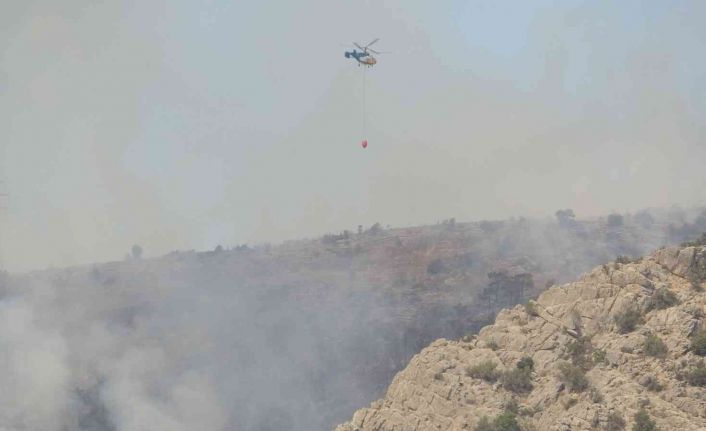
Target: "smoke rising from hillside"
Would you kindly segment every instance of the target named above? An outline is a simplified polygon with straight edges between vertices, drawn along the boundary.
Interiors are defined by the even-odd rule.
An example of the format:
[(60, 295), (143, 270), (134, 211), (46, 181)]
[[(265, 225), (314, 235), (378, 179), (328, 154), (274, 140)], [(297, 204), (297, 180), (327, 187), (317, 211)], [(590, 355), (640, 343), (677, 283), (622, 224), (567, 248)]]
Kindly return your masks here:
[(650, 247), (683, 239), (706, 229), (706, 214), (672, 210), (583, 222), (567, 216), (560, 221), (512, 220), (466, 224), (452, 224), (350, 235), (346, 240), (305, 241), (275, 248), (198, 253), (178, 253), (155, 260), (141, 260), (40, 272), (3, 279), (0, 305), (1, 364), (0, 425), (3, 429), (121, 431), (152, 429), (193, 430), (326, 430), (380, 396), (392, 377), (419, 349), (436, 338), (465, 336), (492, 318), (492, 311), (523, 300), (503, 292), (490, 292), (496, 299), (488, 306), (481, 293), (489, 284), (488, 273), (503, 268), (532, 276), (536, 287), (523, 293), (529, 296), (541, 290), (547, 280), (564, 281), (619, 254), (641, 255)]

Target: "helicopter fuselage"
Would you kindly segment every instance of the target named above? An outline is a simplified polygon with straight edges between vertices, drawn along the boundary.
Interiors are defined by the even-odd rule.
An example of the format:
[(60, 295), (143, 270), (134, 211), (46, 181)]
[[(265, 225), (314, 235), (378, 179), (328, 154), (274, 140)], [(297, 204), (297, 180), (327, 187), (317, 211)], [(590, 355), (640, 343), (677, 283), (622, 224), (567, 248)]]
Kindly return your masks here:
[(358, 63), (363, 65), (372, 66), (376, 64), (377, 60), (367, 52), (354, 50), (345, 52), (345, 58), (354, 58)]

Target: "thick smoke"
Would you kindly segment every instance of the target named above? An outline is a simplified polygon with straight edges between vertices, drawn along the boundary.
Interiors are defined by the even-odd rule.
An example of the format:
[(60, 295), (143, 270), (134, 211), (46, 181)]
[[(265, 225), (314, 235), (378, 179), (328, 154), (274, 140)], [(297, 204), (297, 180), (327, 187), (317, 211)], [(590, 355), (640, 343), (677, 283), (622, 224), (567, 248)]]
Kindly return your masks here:
[[(0, 337), (4, 346), (0, 360), (3, 366), (0, 423), (3, 429), (124, 431), (161, 429), (180, 430), (208, 429), (213, 430), (324, 429), (331, 424), (331, 414), (325, 407), (346, 406), (350, 409), (364, 403), (370, 394), (359, 388), (348, 366), (365, 363), (365, 352), (358, 352), (358, 358), (346, 357), (353, 336), (360, 345), (365, 338), (355, 333), (366, 320), (365, 304), (373, 302), (368, 293), (345, 293), (334, 268), (330, 268), (333, 278), (320, 274), (293, 274), (284, 268), (277, 271), (272, 267), (253, 268), (259, 275), (241, 267), (231, 268), (217, 256), (205, 259), (188, 254), (182, 258), (34, 274), (13, 282), (2, 302)], [(248, 256), (229, 256), (234, 260), (242, 259), (256, 265)], [(254, 278), (261, 284), (256, 286), (246, 280)]]

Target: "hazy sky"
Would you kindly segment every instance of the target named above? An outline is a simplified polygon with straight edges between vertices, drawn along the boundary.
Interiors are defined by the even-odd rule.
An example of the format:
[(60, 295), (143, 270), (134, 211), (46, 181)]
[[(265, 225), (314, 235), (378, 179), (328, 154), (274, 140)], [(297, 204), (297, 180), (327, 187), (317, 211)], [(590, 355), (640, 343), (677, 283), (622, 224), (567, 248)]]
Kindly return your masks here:
[[(558, 208), (572, 207), (579, 216), (648, 206), (706, 204), (706, 117), (705, 2), (439, 1), (187, 1), (97, 2), (85, 0), (45, 1), (9, 1), (0, 6), (0, 191), (8, 193), (0, 219), (1, 265), (13, 271), (123, 258), (133, 243), (140, 243), (149, 257), (170, 251), (311, 236), (378, 221), (395, 226), (426, 223), (455, 216), (459, 220), (551, 214)], [(367, 131), (361, 129), (363, 70), (343, 57), (344, 43), (368, 41), (380, 36), (377, 48), (388, 51), (366, 75)], [(363, 137), (371, 143), (365, 151), (358, 144)]]

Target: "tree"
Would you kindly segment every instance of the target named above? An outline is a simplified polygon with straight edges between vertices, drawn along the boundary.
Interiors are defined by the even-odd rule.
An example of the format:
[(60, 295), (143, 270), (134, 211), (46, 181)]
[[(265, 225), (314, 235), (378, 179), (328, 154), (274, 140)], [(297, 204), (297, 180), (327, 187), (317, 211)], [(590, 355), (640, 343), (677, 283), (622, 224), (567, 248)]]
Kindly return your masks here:
[(368, 233), (372, 235), (377, 235), (381, 233), (382, 231), (382, 227), (380, 223), (375, 223), (375, 224), (371, 226), (368, 230)]
[(610, 214), (607, 218), (607, 222), (608, 226), (613, 227), (618, 227), (623, 225), (624, 220), (622, 215), (615, 213), (614, 214)]
[(142, 257), (143, 249), (142, 247), (136, 244), (132, 246), (131, 251), (131, 255), (133, 259), (139, 259)]
[(575, 222), (575, 215), (572, 209), (565, 209), (556, 211), (555, 216), (560, 226), (565, 227), (573, 226)]
[(644, 228), (648, 228), (652, 226), (655, 221), (653, 216), (646, 210), (643, 210), (635, 214), (634, 218), (636, 222)]
[(531, 273), (522, 273), (511, 276), (505, 269), (488, 273), (489, 283), (489, 287), (495, 296), (495, 301), (497, 304), (501, 294), (504, 306), (523, 302), (527, 292), (532, 290), (534, 286), (533, 278)]

